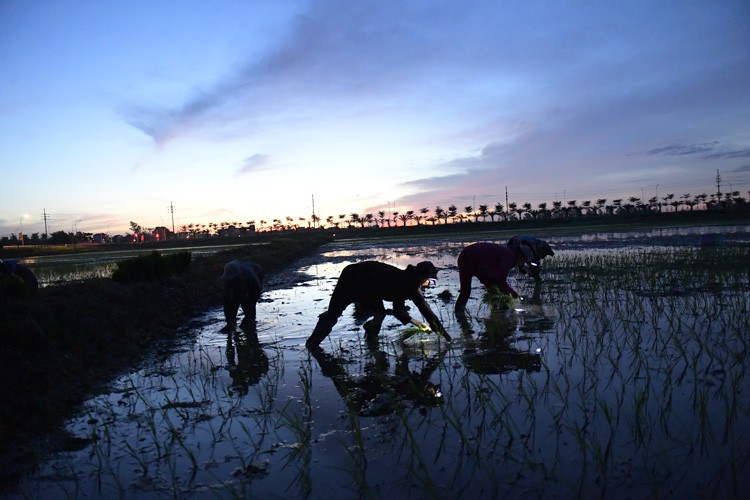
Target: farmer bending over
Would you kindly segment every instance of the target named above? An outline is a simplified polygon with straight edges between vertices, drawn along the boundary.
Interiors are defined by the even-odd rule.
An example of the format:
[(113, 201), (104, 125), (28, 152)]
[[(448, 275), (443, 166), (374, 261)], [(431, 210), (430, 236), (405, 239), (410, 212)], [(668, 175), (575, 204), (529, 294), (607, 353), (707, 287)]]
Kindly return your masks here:
[(536, 282), (541, 282), (540, 271), (541, 260), (548, 256), (554, 256), (554, 252), (546, 241), (540, 239), (534, 236), (528, 235), (515, 235), (508, 241), (508, 245), (524, 245), (529, 247), (533, 252), (533, 258), (529, 261), (528, 265), (524, 264), (518, 267), (519, 271), (523, 274), (527, 272)]
[[(426, 330), (439, 332), (449, 341), (449, 336), (438, 318), (427, 303), (422, 293), (422, 288), (428, 280), (437, 276), (437, 270), (431, 262), (425, 261), (414, 266), (410, 265), (404, 270), (385, 263), (374, 261), (366, 261), (346, 266), (341, 273), (330, 300), (327, 311), (321, 314), (313, 332), (306, 342), (307, 348), (319, 345), (328, 335), (345, 309), (351, 304), (357, 302), (366, 312), (375, 316), (364, 324), (367, 340), (373, 340), (377, 337), (386, 314), (390, 313), (404, 324), (411, 323)], [(412, 319), (405, 304), (405, 300), (411, 300), (423, 315), (428, 324)], [(382, 301), (389, 301), (393, 303), (393, 310), (386, 310)]]
[(465, 307), (470, 295), (472, 278), (476, 276), (485, 288), (496, 286), (503, 292), (516, 298), (520, 296), (507, 282), (507, 275), (512, 268), (529, 262), (533, 257), (533, 251), (526, 245), (504, 245), (486, 242), (472, 244), (463, 249), (458, 257), (457, 263), (459, 272), (460, 290), (455, 306), (455, 315), (462, 318), (465, 314)]

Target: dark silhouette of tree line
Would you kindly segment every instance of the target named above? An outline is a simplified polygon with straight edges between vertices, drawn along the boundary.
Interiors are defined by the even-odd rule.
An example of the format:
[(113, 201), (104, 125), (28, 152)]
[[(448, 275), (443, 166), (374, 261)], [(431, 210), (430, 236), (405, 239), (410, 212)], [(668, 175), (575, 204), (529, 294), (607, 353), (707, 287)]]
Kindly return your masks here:
[[(232, 221), (181, 225), (176, 234), (164, 227), (145, 228), (134, 222), (130, 222), (130, 233), (107, 238), (106, 242), (119, 243), (147, 242), (174, 238), (191, 239), (246, 236), (257, 231), (294, 231), (302, 229), (343, 229), (352, 228), (421, 226), (489, 222), (538, 221), (626, 215), (633, 216), (685, 211), (747, 210), (750, 205), (750, 190), (747, 199), (742, 197), (738, 190), (724, 193), (718, 192), (713, 194), (702, 193), (698, 195), (685, 194), (678, 196), (672, 193), (659, 197), (655, 196), (645, 201), (638, 197), (586, 200), (580, 203), (576, 200), (541, 202), (535, 207), (530, 203), (497, 203), (493, 206), (482, 204), (475, 207), (470, 205), (460, 209), (454, 203), (445, 208), (438, 205), (432, 209), (425, 207), (415, 210), (369, 213), (362, 215), (355, 212), (347, 214), (329, 215), (323, 220), (314, 213), (310, 218), (289, 216), (279, 219), (240, 222)], [(21, 241), (16, 234), (0, 239), (1, 245), (38, 244), (71, 244), (92, 242), (95, 236), (90, 233), (57, 231), (49, 235), (32, 234)]]

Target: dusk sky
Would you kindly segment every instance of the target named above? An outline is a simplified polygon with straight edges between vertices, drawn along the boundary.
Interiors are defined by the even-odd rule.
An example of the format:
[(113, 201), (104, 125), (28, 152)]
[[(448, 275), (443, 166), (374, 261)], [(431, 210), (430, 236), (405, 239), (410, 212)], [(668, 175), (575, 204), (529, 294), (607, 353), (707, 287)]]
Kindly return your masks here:
[(313, 196), (318, 217), (426, 208), (504, 203), (506, 186), (511, 202), (531, 204), (636, 197), (716, 193), (716, 170), (720, 171), (723, 191), (736, 190), (747, 199), (750, 188), (750, 3), (746, 1), (485, 1), (481, 2), (395, 1), (55, 1), (1, 0), (0, 5), (0, 234), (44, 232), (43, 209), (49, 214), (48, 230), (125, 233), (131, 220), (145, 227), (171, 226), (170, 202), (174, 205), (175, 228), (191, 223), (310, 218)]

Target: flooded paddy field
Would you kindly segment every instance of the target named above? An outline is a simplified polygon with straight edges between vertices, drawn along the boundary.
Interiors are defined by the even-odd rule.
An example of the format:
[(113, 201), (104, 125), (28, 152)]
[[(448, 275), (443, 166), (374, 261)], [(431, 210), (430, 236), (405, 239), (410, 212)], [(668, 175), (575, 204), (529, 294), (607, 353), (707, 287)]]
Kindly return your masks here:
[[(72, 281), (78, 281), (93, 278), (110, 278), (117, 266), (117, 262), (154, 252), (154, 248), (145, 250), (135, 247), (129, 250), (106, 250), (54, 255), (24, 257), (19, 260), (32, 270), (37, 278), (40, 286), (44, 287)], [(189, 252), (194, 256), (208, 255), (238, 247), (248, 246), (244, 244), (165, 248), (159, 249), (158, 252), (163, 255), (182, 252)]]
[[(701, 246), (702, 231), (676, 234), (549, 235), (557, 255), (544, 261), (541, 285), (512, 270), (509, 281), (525, 299), (502, 311), (483, 300), (484, 291), (476, 279), (464, 323), (453, 317), (453, 304), (458, 293), (457, 255), (473, 241), (494, 241), (487, 234), (408, 241), (343, 241), (323, 246), (318, 254), (301, 261), (296, 271), (272, 277), (258, 307), (257, 328), (225, 332), (222, 310), (212, 310), (185, 326), (178, 341), (162, 345), (160, 354), (114, 382), (111, 392), (89, 399), (82, 413), (69, 421), (67, 446), (21, 483), (17, 498), (117, 497), (136, 498), (414, 498), (531, 497), (542, 498), (743, 497), (750, 487), (750, 244), (746, 227), (713, 235), (710, 245)], [(328, 302), (340, 271), (348, 264), (370, 258), (402, 267), (429, 259), (440, 269), (437, 286), (426, 290), (427, 299), (453, 339), (449, 344), (430, 333), (419, 333), (402, 342), (399, 338), (410, 329), (388, 316), (375, 347), (364, 343), (363, 317), (350, 305), (318, 352), (303, 346)]]

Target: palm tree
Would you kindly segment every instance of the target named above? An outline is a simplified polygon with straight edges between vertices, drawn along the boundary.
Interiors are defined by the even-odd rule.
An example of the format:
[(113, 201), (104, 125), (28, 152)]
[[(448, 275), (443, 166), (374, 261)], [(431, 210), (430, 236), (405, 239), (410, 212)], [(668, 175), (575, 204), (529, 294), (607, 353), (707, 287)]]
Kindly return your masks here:
[(415, 220), (417, 221), (417, 225), (419, 225), (420, 220), (426, 217), (426, 216), (429, 212), (429, 209), (426, 207), (424, 207), (419, 210), (421, 216), (415, 216)]
[(505, 208), (503, 204), (501, 203), (496, 203), (494, 209), (495, 213), (500, 216), (504, 218), (503, 219), (507, 221), (507, 215), (505, 212)]
[(696, 200), (704, 206), (705, 209), (707, 205), (708, 194), (704, 193), (700, 193), (702, 194), (696, 196)]
[(682, 203), (683, 205), (687, 205), (687, 203), (688, 199), (692, 196), (689, 194), (684, 194), (680, 197), (683, 199)]
[(378, 220), (380, 224), (382, 227), (386, 219), (386, 211), (382, 210), (378, 211)]
[(586, 215), (590, 215), (592, 210), (591, 204), (593, 203), (589, 200), (585, 200), (587, 201), (582, 202), (582, 206), (586, 211)]
[(494, 224), (494, 219), (497, 214), (498, 216), (498, 212), (497, 211), (493, 209), (489, 209), (487, 212), (487, 214), (490, 218), (492, 223), (493, 222)]
[(466, 215), (465, 215), (467, 218), (474, 215), (473, 212), (474, 212), (474, 208), (471, 206), (465, 206), (464, 209)]
[(675, 195), (673, 194), (668, 194), (662, 198), (664, 202), (665, 205), (669, 205), (670, 204), (669, 202), (673, 199)]
[(457, 207), (453, 204), (451, 204), (448, 208), (448, 217), (455, 221), (456, 216), (457, 218), (458, 211)]
[[(437, 220), (439, 220), (444, 217), (445, 217), (445, 210), (439, 206), (435, 206), (434, 213)], [(445, 223), (447, 223), (447, 218), (446, 216)]]
[(597, 199), (596, 204), (596, 212), (602, 214), (604, 213), (604, 210), (606, 205), (607, 199), (603, 198), (601, 199)]
[(483, 220), (483, 222), (486, 222), (486, 219), (489, 214), (489, 206), (486, 204), (480, 204), (478, 213), (479, 215)]
[(562, 201), (557, 200), (553, 202), (553, 216), (559, 217), (562, 212)]
[(522, 205), (523, 212), (523, 216), (520, 218), (535, 218), (535, 215), (532, 210), (532, 206), (531, 203), (527, 202)]
[(613, 205), (612, 209), (612, 213), (619, 213), (622, 207), (622, 199), (616, 199), (612, 201)]
[(577, 206), (577, 200), (571, 200), (567, 202), (568, 207), (566, 210), (566, 215), (569, 215), (570, 212), (572, 212), (577, 216), (581, 215), (580, 214), (580, 210)]
[(413, 217), (414, 219), (414, 211), (410, 210), (404, 214), (400, 215), (399, 218), (403, 223), (404, 228), (407, 224), (407, 221), (412, 219)]
[(358, 222), (360, 218), (358, 213), (351, 213), (349, 217), (350, 217), (349, 221), (349, 225), (351, 226)]
[(518, 210), (516, 202), (512, 202), (508, 204), (509, 213), (512, 218), (519, 218), (520, 220), (520, 214)]
[(543, 202), (538, 204), (538, 209), (539, 217), (545, 219), (550, 217), (551, 215), (548, 210), (547, 207), (547, 202)]
[(629, 203), (628, 206), (628, 211), (633, 211), (641, 206), (641, 200), (640, 198), (632, 196), (628, 198)]

